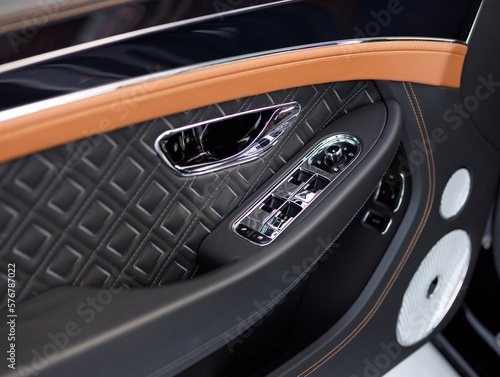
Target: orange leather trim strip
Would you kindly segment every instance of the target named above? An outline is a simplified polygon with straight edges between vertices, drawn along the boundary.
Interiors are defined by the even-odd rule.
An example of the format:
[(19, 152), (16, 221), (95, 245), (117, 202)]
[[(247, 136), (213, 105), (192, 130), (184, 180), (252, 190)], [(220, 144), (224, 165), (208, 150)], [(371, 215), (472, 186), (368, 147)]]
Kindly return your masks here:
[(387, 41), (314, 48), (245, 60), (179, 74), (117, 89), (113, 91), (12, 119), (0, 123), (0, 162), (15, 158), (69, 142), (163, 116), (234, 99), (293, 87), (330, 82), (364, 79), (406, 81), (436, 86), (459, 87), (462, 68), (467, 48), (461, 44), (427, 41)]

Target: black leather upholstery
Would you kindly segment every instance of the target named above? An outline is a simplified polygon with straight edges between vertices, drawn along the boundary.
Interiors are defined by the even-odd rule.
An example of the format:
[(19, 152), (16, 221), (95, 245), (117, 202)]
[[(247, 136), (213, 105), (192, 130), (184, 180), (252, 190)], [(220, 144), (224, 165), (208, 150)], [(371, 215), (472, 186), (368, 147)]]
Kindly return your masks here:
[[(102, 286), (122, 285), (127, 287), (163, 285), (192, 277), (197, 272), (197, 249), (203, 239), (234, 209), (330, 122), (353, 109), (379, 100), (379, 95), (371, 82), (356, 81), (302, 87), (236, 100), (158, 119), (85, 139), (0, 165), (0, 287), (6, 284), (7, 263), (16, 263), (18, 296), (21, 300), (58, 285)], [(156, 137), (166, 130), (224, 115), (294, 100), (301, 102), (302, 110), (298, 120), (283, 140), (262, 159), (233, 168), (194, 178), (182, 178), (175, 175), (161, 162), (153, 148)], [(2, 297), (0, 307), (5, 306), (6, 297)], [(100, 125), (88, 125), (91, 130)]]

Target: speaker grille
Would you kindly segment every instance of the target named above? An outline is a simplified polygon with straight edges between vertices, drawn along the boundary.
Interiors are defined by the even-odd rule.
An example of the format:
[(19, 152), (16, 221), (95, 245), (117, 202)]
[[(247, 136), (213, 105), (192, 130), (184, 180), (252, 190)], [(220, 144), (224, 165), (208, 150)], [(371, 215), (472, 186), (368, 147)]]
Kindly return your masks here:
[(465, 204), (470, 193), (471, 179), (469, 171), (464, 168), (458, 170), (451, 176), (446, 185), (441, 198), (440, 207), (440, 213), (443, 219), (448, 219), (458, 214)]
[(403, 346), (410, 346), (420, 341), (429, 335), (443, 319), (453, 303), (459, 292), (468, 269), (471, 255), (471, 244), (469, 236), (464, 230), (454, 230), (446, 235), (437, 242), (424, 259), (412, 279), (404, 295), (402, 305), (398, 316), (396, 333), (398, 342)]

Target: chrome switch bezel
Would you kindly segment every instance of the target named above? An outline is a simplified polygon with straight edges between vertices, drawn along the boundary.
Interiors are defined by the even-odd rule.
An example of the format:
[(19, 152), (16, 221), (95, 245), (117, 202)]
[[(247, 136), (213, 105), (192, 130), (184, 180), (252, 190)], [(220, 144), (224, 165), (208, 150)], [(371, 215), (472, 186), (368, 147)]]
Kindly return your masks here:
[[(271, 188), (233, 223), (232, 228), (233, 232), (239, 237), (244, 239), (249, 242), (259, 246), (266, 246), (272, 242), (294, 221), (303, 214), (304, 210), (308, 207), (337, 179), (345, 172), (360, 155), (362, 148), (360, 141), (355, 137), (351, 135), (343, 133), (339, 133), (325, 138), (321, 141), (308, 152), (305, 157), (293, 166), (284, 177)], [(338, 172), (329, 172), (313, 165), (313, 161), (328, 147), (337, 144), (344, 144), (347, 143), (356, 148), (355, 154), (340, 168)], [(297, 215), (290, 218), (279, 228), (271, 225), (270, 221), (279, 214), (290, 203), (300, 206), (301, 210)], [(243, 225), (266, 236), (267, 240), (261, 243), (257, 243), (238, 233), (237, 229), (239, 225)], [(272, 196), (276, 196), (283, 200), (283, 204), (269, 212), (262, 210), (262, 205)], [(301, 170), (311, 173), (311, 177), (305, 181), (298, 185), (289, 182), (292, 178), (299, 170)], [(307, 189), (312, 182), (319, 177), (329, 181), (327, 185), (313, 193)], [(301, 200), (297, 195), (305, 191), (309, 191), (313, 194), (309, 201)]]

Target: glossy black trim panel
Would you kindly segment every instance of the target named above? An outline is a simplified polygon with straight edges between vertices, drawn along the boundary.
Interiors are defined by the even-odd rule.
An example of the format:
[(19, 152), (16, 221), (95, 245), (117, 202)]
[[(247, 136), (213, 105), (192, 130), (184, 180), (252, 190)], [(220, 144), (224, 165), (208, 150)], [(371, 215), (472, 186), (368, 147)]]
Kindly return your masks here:
[[(451, 0), (436, 2), (432, 0), (420, 0), (409, 3), (405, 0), (365, 4), (360, 0), (349, 2), (349, 6), (342, 6), (333, 2), (308, 1), (286, 4), (204, 21), (164, 30), (54, 58), (24, 67), (22, 61), (12, 65), (0, 66), (0, 91), (11, 94), (0, 103), (2, 110), (135, 77), (217, 61), (232, 59), (246, 55), (295, 48), (308, 45), (331, 44), (335, 41), (372, 38), (380, 39), (396, 37), (453, 39), (465, 41), (477, 12), (478, 0), (461, 1)], [(30, 56), (38, 55), (41, 51), (33, 39), (26, 42), (30, 47)], [(0, 53), (10, 51), (12, 42), (0, 39)], [(443, 23), (442, 14), (447, 14), (447, 21)], [(421, 22), (424, 14), (427, 22)], [(9, 62), (5, 56), (2, 61)], [(53, 47), (47, 51), (58, 49)]]

